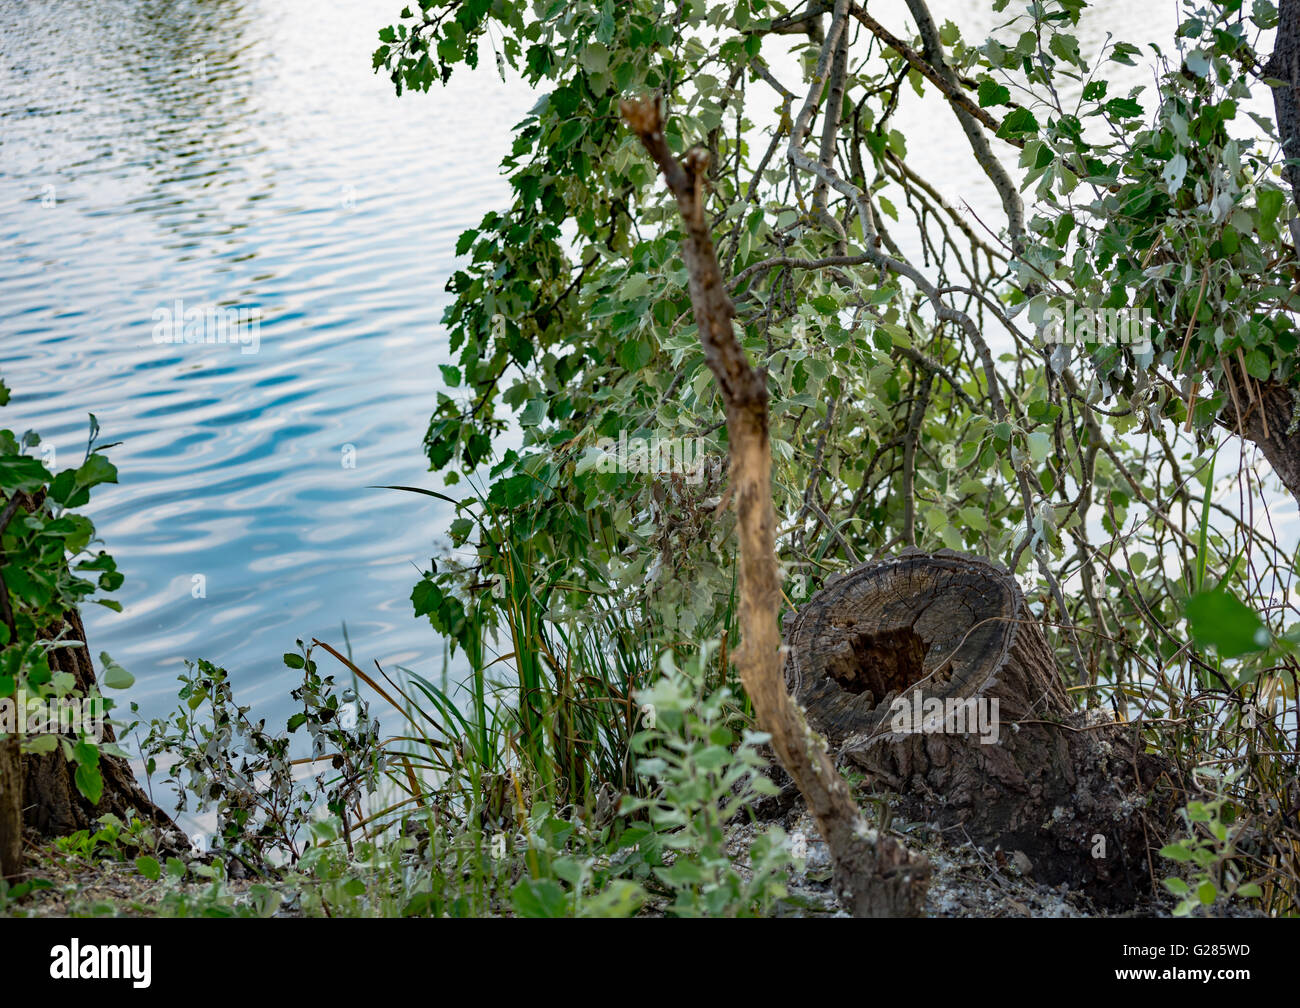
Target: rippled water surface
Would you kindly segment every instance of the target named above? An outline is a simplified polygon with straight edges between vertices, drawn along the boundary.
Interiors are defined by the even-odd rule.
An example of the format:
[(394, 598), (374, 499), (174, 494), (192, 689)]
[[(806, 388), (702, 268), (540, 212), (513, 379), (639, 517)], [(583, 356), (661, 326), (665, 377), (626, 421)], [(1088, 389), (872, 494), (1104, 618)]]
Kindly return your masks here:
[[(371, 488), (370, 484), (431, 484), (420, 445), (447, 354), (441, 315), (456, 236), (507, 192), (496, 169), (513, 125), (534, 100), (525, 87), (489, 74), (465, 75), (445, 90), (396, 98), (388, 78), (369, 72), (376, 31), (401, 9), (396, 0), (5, 1), (0, 9), (0, 366), (15, 396), (0, 418), (6, 427), (41, 431), (61, 468), (80, 462), (90, 411), (97, 415), (122, 483), (100, 489), (89, 510), (125, 576), (122, 614), (88, 606), (89, 642), (135, 672), (137, 698), (148, 715), (168, 710), (184, 657), (205, 656), (231, 669), (241, 699), (284, 712), (288, 679), (278, 657), (300, 636), (339, 641), (344, 620), (356, 657), (434, 674), (442, 668), (442, 644), (410, 610), (409, 591), (447, 517), (426, 498)], [(260, 308), (259, 351), (230, 345), (155, 344), (154, 312), (177, 301)]]

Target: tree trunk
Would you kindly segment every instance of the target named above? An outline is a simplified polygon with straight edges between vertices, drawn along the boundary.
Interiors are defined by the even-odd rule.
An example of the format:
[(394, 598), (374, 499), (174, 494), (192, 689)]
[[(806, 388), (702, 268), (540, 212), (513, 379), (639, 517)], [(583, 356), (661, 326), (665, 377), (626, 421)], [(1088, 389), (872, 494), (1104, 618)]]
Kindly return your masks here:
[[(1292, 428), (1296, 411), (1295, 394), (1273, 379), (1262, 382), (1255, 382), (1229, 359), (1226, 378), (1235, 385), (1235, 395), (1229, 394), (1220, 419), (1225, 427), (1259, 446), (1277, 476), (1296, 500), (1300, 502), (1300, 436)], [(1237, 402), (1241, 403), (1241, 416), (1237, 410)]]
[[(79, 792), (74, 779), (75, 765), (66, 759), (60, 748), (51, 753), (28, 755), (23, 761), (23, 823), (41, 836), (63, 835), (83, 829), (94, 829), (98, 818), (110, 812), (126, 822), (134, 816), (153, 826), (163, 834), (180, 832), (173, 820), (149, 798), (136, 780), (129, 763), (121, 757), (101, 753), (99, 767), (103, 777), (103, 792), (97, 805), (91, 803)], [(84, 697), (97, 690), (95, 675), (87, 646), (76, 648), (57, 648), (50, 655), (51, 671), (69, 673), (75, 677), (77, 692)], [(68, 639), (86, 641), (86, 634), (79, 613), (73, 610), (64, 615)], [(117, 740), (112, 726), (105, 723), (101, 743), (113, 743)], [(65, 628), (57, 627), (51, 629), (51, 635)]]
[(1150, 887), (1149, 852), (1160, 847), (1183, 797), (1167, 764), (1145, 753), (1136, 728), (1073, 709), (1039, 624), (1027, 611), (1016, 580), (987, 562), (945, 550), (933, 555), (910, 549), (896, 558), (864, 564), (826, 586), (790, 620), (786, 682), (842, 758), (866, 771), (878, 789), (899, 794), (905, 816), (934, 823), (957, 838), (1026, 855), (1036, 880), (1083, 889), (1104, 905), (1127, 905)]
[[(1300, 159), (1300, 0), (1281, 0), (1278, 10), (1279, 17), (1273, 52), (1264, 69), (1265, 76), (1284, 82), (1273, 88), (1273, 97), (1279, 134), (1285, 159)], [(1300, 207), (1300, 165), (1283, 165), (1283, 176), (1291, 187), (1296, 205)]]
[[(1300, 501), (1300, 440), (1293, 428), (1297, 410), (1295, 392), (1272, 378), (1258, 384), (1229, 362), (1227, 380), (1235, 386), (1227, 400), (1221, 419), (1224, 426), (1258, 445), (1281, 481), (1296, 500)], [(1278, 25), (1272, 54), (1263, 73), (1284, 83), (1272, 89), (1278, 131), (1285, 158), (1300, 160), (1300, 0), (1280, 0)], [(1295, 204), (1300, 208), (1300, 165), (1283, 164), (1283, 177), (1291, 188)], [(1293, 244), (1300, 250), (1300, 220), (1293, 218), (1289, 223)], [(1238, 417), (1238, 403), (1242, 414)]]
[(20, 742), (17, 734), (10, 734), (0, 740), (0, 878), (13, 882), (22, 876), (22, 784)]
[[(126, 759), (101, 752), (99, 763), (104, 788), (98, 804), (93, 804), (81, 794), (75, 783), (75, 765), (67, 760), (60, 745), (52, 753), (22, 756), (20, 735), (12, 734), (0, 741), (0, 875), (11, 880), (21, 877), (23, 828), (43, 837), (63, 835), (83, 829), (94, 829), (98, 818), (111, 812), (125, 822), (135, 816), (156, 828), (161, 849), (175, 851), (188, 848), (188, 842), (173, 820), (143, 792)], [(82, 642), (80, 647), (58, 647), (49, 653), (51, 672), (73, 675), (76, 694), (84, 698), (98, 692), (83, 623), (77, 610), (69, 610), (57, 624), (45, 629), (44, 638)], [(30, 512), (41, 505), (41, 499), (19, 494), (19, 508)], [(112, 726), (104, 724), (102, 743), (116, 742)]]

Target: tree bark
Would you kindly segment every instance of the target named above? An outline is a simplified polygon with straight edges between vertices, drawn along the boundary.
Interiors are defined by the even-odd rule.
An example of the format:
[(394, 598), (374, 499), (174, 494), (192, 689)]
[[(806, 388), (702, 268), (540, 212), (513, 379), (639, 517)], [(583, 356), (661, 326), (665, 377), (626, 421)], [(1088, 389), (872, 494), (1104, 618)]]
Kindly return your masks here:
[[(1221, 417), (1223, 425), (1258, 445), (1276, 474), (1295, 499), (1300, 500), (1300, 439), (1295, 431), (1296, 391), (1272, 379), (1257, 384), (1229, 361), (1227, 379), (1233, 385), (1236, 398), (1230, 394)], [(1300, 161), (1300, 0), (1280, 0), (1278, 25), (1272, 54), (1264, 69), (1264, 75), (1284, 82), (1272, 89), (1279, 136), (1285, 158)], [(1294, 202), (1300, 208), (1300, 165), (1284, 164), (1283, 176), (1291, 188)], [(1294, 246), (1300, 250), (1300, 221), (1292, 217), (1288, 225)]]
[(1228, 429), (1257, 445), (1282, 483), (1296, 500), (1300, 502), (1300, 436), (1293, 428), (1296, 415), (1295, 393), (1273, 379), (1257, 383), (1229, 359), (1226, 364), (1225, 379), (1234, 385), (1233, 393), (1228, 394), (1220, 422)]
[[(156, 805), (139, 785), (128, 762), (122, 757), (101, 753), (99, 766), (103, 779), (103, 792), (96, 806), (81, 794), (75, 783), (75, 765), (66, 759), (60, 748), (48, 754), (32, 754), (23, 759), (23, 819), (25, 826), (41, 836), (58, 836), (84, 829), (95, 829), (97, 819), (110, 812), (125, 822), (134, 816), (166, 833), (180, 834), (179, 829), (169, 815)], [(85, 697), (97, 691), (96, 677), (87, 646), (55, 649), (50, 657), (52, 671), (69, 673), (75, 677), (77, 693)], [(51, 628), (51, 634), (64, 630), (66, 639), (86, 641), (86, 635), (79, 612), (72, 610), (65, 614), (62, 626)], [(104, 724), (102, 743), (116, 743), (116, 737), (111, 725)]]
[(985, 846), (1024, 853), (1037, 880), (1084, 890), (1105, 905), (1126, 905), (1151, 888), (1149, 858), (1161, 845), (1185, 796), (1169, 764), (1146, 754), (1137, 729), (1074, 710), (1040, 626), (1026, 609), (1018, 584), (1006, 572), (984, 561), (945, 550), (933, 555), (908, 549), (895, 558), (864, 564), (826, 586), (789, 621), (786, 678), (814, 727), (824, 731), (842, 758), (868, 772), (875, 788), (900, 795), (903, 813)]
[[(22, 815), (21, 740), (16, 731), (0, 735), (0, 878), (12, 882), (22, 876)], [(8, 632), (9, 647), (14, 645), (18, 636), (9, 592), (4, 580), (0, 576), (0, 616)], [(0, 514), (0, 535), (15, 515), (21, 503), (17, 498), (5, 502), (4, 512)]]
[[(1273, 96), (1279, 134), (1285, 159), (1300, 159), (1300, 0), (1281, 0), (1278, 10), (1279, 16), (1273, 51), (1264, 69), (1265, 76), (1284, 82), (1282, 86), (1273, 87)], [(1283, 165), (1283, 176), (1291, 187), (1296, 205), (1300, 208), (1300, 165)]]
[(855, 916), (913, 916), (921, 914), (930, 871), (929, 863), (888, 836), (869, 830), (845, 780), (833, 767), (823, 739), (813, 733), (781, 679), (781, 643), (778, 626), (780, 595), (774, 537), (775, 517), (771, 492), (771, 462), (766, 371), (752, 367), (732, 328), (735, 310), (728, 296), (705, 217), (704, 197), (708, 155), (696, 147), (680, 163), (666, 145), (657, 100), (623, 101), (621, 112), (659, 168), (676, 200), (687, 233), (681, 247), (688, 272), (690, 295), (707, 365), (712, 370), (724, 400), (730, 452), (730, 476), (738, 517), (741, 645), (733, 656), (743, 684), (753, 704), (759, 727), (770, 734), (773, 749), (804, 797), (831, 853), (836, 889)]
[[(136, 817), (156, 828), (161, 849), (178, 850), (190, 846), (173, 820), (144, 793), (125, 758), (101, 752), (99, 764), (104, 786), (98, 804), (92, 804), (75, 785), (75, 766), (67, 760), (60, 745), (51, 753), (22, 756), (20, 735), (12, 734), (0, 742), (0, 874), (11, 881), (22, 875), (22, 848), (24, 828), (41, 837), (63, 835), (83, 829), (95, 829), (98, 818), (111, 812), (124, 821)], [(44, 630), (44, 638), (81, 642), (81, 647), (58, 647), (48, 654), (52, 673), (68, 673), (75, 679), (75, 694), (85, 698), (99, 692), (80, 613), (70, 609), (58, 623)], [(42, 499), (19, 494), (19, 508), (30, 512), (42, 505)], [(104, 723), (101, 742), (113, 743), (117, 741), (112, 726)]]
[(22, 783), (20, 741), (16, 734), (11, 734), (0, 740), (0, 878), (13, 882), (22, 876)]

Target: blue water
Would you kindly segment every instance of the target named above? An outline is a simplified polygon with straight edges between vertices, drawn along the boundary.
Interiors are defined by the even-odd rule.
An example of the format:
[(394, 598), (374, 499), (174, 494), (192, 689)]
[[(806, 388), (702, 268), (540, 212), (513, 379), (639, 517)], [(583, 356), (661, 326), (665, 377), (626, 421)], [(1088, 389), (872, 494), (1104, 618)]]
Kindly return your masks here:
[[(273, 718), (287, 714), (293, 676), (278, 659), (299, 637), (341, 642), (344, 622), (357, 661), (441, 673), (444, 645), (411, 611), (409, 592), (445, 530), (448, 514), (431, 498), (367, 488), (371, 484), (441, 485), (427, 474), (421, 441), (448, 356), (441, 318), (457, 235), (509, 191), (496, 169), (513, 126), (535, 99), (523, 85), (486, 72), (459, 77), (445, 90), (396, 98), (390, 81), (369, 71), (376, 30), (395, 19), (401, 0), (209, 0), (6, 1), (0, 8), (0, 370), (14, 394), (0, 425), (40, 431), (57, 467), (77, 465), (85, 446), (88, 413), (96, 413), (122, 482), (99, 490), (88, 510), (125, 576), (121, 615), (92, 605), (85, 612), (91, 649), (107, 651), (137, 677), (131, 696), (149, 717), (170, 711), (183, 660), (203, 655), (231, 670), (239, 698)], [(156, 344), (153, 313), (179, 299), (188, 307), (211, 303), (261, 310), (257, 353), (236, 345)]]

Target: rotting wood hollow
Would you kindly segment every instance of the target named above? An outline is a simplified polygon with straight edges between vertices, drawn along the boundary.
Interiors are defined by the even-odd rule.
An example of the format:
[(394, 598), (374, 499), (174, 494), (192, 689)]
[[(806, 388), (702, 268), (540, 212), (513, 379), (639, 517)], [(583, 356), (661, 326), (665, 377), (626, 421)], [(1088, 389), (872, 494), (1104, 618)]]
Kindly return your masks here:
[(814, 727), (825, 734), (839, 760), (865, 771), (874, 790), (899, 794), (904, 815), (933, 824), (954, 840), (1025, 853), (1037, 880), (1084, 889), (1105, 905), (1129, 904), (1151, 886), (1149, 865), (1186, 797), (1168, 763), (1147, 753), (1137, 729), (1073, 707), (1040, 625), (1029, 612), (1014, 577), (982, 560), (945, 550), (932, 555), (911, 549), (895, 557), (864, 564), (828, 584), (785, 624), (786, 681)]

